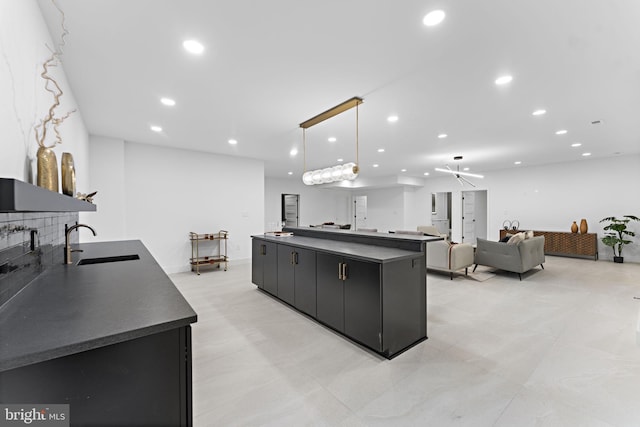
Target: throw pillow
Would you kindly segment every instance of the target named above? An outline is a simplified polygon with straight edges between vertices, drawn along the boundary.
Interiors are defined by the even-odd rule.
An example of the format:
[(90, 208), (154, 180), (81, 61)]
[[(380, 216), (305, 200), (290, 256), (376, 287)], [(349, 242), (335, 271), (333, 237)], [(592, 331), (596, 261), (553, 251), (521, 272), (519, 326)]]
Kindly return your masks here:
[(528, 230), (530, 231), (527, 231), (525, 235), (525, 239), (529, 239), (533, 237), (534, 237), (534, 233), (533, 230)]
[(505, 243), (509, 241), (509, 240), (512, 236), (509, 234), (506, 235), (506, 236), (501, 239), (500, 238), (500, 242)]
[(508, 245), (515, 245), (524, 240), (525, 236), (524, 237), (524, 233), (520, 232), (522, 233), (518, 233), (511, 237), (507, 242)]

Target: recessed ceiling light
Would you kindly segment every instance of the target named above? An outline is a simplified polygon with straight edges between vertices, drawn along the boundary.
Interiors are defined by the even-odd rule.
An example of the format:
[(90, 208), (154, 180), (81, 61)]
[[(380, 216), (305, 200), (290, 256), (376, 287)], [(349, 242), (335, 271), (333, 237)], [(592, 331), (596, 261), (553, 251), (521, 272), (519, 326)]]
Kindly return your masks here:
[(383, 148), (381, 148), (377, 150), (379, 154), (380, 153), (385, 152), (385, 149)]
[(504, 85), (510, 83), (513, 79), (514, 78), (510, 75), (505, 75), (496, 79), (495, 82), (496, 85)]
[(204, 46), (199, 42), (196, 40), (190, 39), (192, 40), (185, 40), (183, 43), (183, 47), (190, 53), (198, 55), (202, 54), (204, 50)]
[(293, 173), (294, 172), (290, 171), (289, 170), (288, 175), (293, 175)]
[(334, 137), (329, 137), (328, 140), (330, 142), (335, 142), (338, 140)]
[(291, 149), (289, 154), (291, 155), (289, 156), (296, 156), (298, 154), (298, 150), (296, 148), (292, 148), (294, 149)]
[(464, 171), (468, 171), (471, 169), (468, 167), (463, 168)]
[(380, 165), (376, 164), (371, 165), (375, 168), (380, 167), (378, 166)]
[(574, 143), (570, 146), (573, 147), (580, 147), (582, 144), (578, 142)]
[(392, 123), (397, 122), (399, 118), (395, 115), (392, 115), (387, 118), (387, 121)]
[(337, 162), (342, 162), (345, 160), (343, 158), (339, 158), (338, 157)]
[(519, 165), (523, 162), (519, 161), (515, 161), (514, 163), (515, 165)]
[(439, 133), (437, 137), (440, 139), (448, 138), (446, 137), (449, 136), (445, 133), (441, 133), (440, 135)]
[(546, 110), (542, 109), (538, 109), (533, 112), (532, 115), (537, 116), (543, 115), (546, 114)]
[(440, 10), (435, 10), (431, 12), (424, 16), (423, 20), (423, 24), (426, 26), (434, 26), (440, 24), (444, 19), (446, 15), (444, 11)]
[(155, 132), (160, 132), (162, 131), (162, 127), (154, 125), (150, 126), (150, 129)]
[(587, 156), (591, 156), (591, 153), (590, 152), (586, 152), (581, 155), (586, 157)]
[(401, 169), (401, 172), (405, 172), (408, 170), (406, 169)]
[(174, 99), (164, 97), (160, 99), (161, 103), (167, 106), (175, 106), (176, 103)]
[(563, 135), (567, 133), (569, 131), (562, 129), (564, 130), (559, 130), (554, 133), (557, 135)]
[(428, 176), (429, 174), (429, 172), (425, 172), (424, 175), (424, 176)]
[(236, 145), (237, 144), (237, 140), (233, 139), (229, 139), (228, 142), (228, 143), (232, 145)]

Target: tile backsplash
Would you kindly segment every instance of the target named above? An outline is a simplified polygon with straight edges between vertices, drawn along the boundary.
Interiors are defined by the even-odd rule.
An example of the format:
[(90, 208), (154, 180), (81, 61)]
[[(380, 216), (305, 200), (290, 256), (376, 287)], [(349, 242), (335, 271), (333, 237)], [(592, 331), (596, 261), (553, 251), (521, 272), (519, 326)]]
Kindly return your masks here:
[[(65, 224), (72, 225), (78, 223), (78, 212), (39, 212), (37, 213), (0, 213), (0, 307), (23, 288), (46, 268), (55, 264), (62, 264), (64, 256), (65, 230)], [(78, 233), (74, 232), (70, 235), (72, 243), (78, 243)]]

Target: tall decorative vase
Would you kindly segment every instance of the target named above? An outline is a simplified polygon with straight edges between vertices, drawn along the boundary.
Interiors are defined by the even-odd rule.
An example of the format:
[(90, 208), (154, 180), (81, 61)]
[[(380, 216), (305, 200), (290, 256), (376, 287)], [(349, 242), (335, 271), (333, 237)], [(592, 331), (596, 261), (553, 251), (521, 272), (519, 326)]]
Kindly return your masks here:
[(50, 148), (40, 147), (38, 150), (36, 155), (37, 159), (37, 185), (54, 192), (58, 192), (58, 172), (56, 155)]
[(571, 232), (573, 233), (577, 233), (578, 231), (578, 226), (576, 222), (577, 221), (573, 221), (572, 225), (571, 226)]
[(588, 225), (586, 219), (581, 219), (580, 224), (580, 233), (582, 234), (586, 234), (588, 231)]
[(69, 153), (65, 152), (62, 154), (61, 165), (62, 191), (63, 194), (73, 197), (75, 194), (76, 184), (76, 180), (74, 163), (73, 156)]

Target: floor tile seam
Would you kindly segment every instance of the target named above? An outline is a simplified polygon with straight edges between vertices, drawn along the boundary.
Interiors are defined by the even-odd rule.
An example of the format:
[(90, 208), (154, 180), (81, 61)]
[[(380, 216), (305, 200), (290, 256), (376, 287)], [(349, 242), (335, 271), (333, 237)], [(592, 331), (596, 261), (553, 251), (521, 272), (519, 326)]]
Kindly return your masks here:
[(516, 391), (509, 401), (505, 406), (497, 417), (491, 427), (495, 427), (507, 411), (517, 397), (519, 397), (525, 388), (524, 384), (520, 384), (520, 388)]

